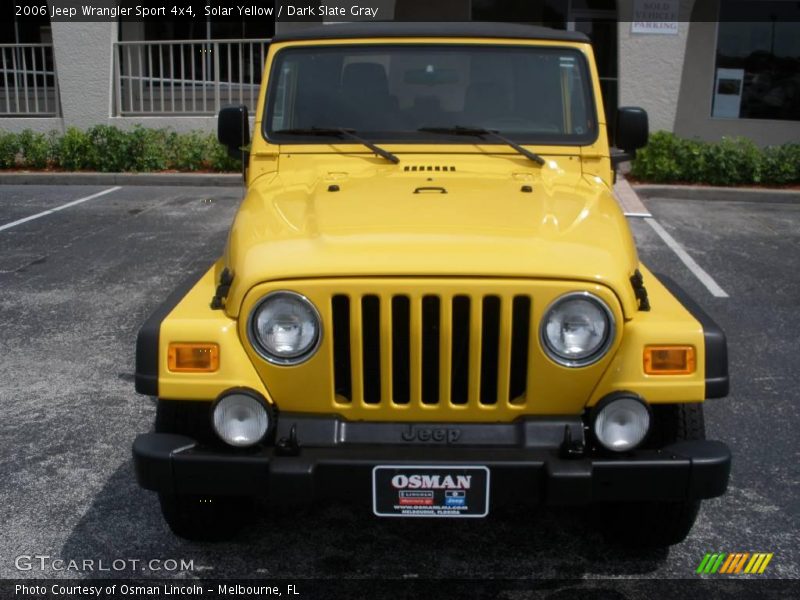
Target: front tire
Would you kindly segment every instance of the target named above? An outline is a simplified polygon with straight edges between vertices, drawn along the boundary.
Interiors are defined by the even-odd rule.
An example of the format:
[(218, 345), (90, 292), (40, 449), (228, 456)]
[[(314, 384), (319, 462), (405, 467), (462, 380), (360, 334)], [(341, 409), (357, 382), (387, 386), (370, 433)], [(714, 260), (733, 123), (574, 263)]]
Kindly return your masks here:
[[(633, 547), (664, 547), (682, 542), (687, 536), (695, 523), (701, 504), (700, 499), (675, 502), (636, 502), (598, 505), (602, 529), (607, 541)], [(705, 440), (705, 430), (702, 403), (653, 406), (654, 425), (643, 448), (659, 448), (680, 440)]]
[(211, 444), (220, 443), (212, 429), (211, 422), (211, 402), (201, 401), (180, 401), (159, 399), (156, 408), (156, 417), (154, 427), (156, 433), (171, 433), (187, 436), (202, 444)]

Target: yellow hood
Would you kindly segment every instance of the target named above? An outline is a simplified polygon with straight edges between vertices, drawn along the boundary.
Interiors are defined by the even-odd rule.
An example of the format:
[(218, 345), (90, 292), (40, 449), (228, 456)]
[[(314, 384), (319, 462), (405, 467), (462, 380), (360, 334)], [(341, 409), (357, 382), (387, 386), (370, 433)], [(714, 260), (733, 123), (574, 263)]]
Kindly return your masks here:
[(376, 164), (359, 174), (325, 171), (313, 176), (292, 170), (252, 184), (230, 233), (225, 263), (235, 276), (225, 307), (229, 315), (236, 316), (246, 291), (264, 281), (324, 277), (416, 276), (505, 277), (581, 280), (606, 284), (616, 292), (627, 316), (637, 309), (629, 280), (639, 261), (625, 218), (603, 182), (582, 175), (567, 157), (549, 161), (542, 169), (515, 169), (516, 159), (510, 171), (498, 173), (469, 172), (469, 168), (443, 171), (411, 171), (418, 161), (404, 157), (401, 165)]

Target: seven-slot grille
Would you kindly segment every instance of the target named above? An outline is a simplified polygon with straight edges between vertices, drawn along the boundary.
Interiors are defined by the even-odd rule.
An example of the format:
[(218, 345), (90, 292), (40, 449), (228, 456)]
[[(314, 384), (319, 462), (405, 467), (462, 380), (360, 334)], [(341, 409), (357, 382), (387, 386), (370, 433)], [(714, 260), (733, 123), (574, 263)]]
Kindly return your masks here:
[(389, 406), (418, 405), (473, 406), (479, 404), (488, 408), (502, 405), (523, 406), (526, 401), (531, 333), (531, 297), (526, 295), (512, 294), (469, 295), (465, 294), (382, 295), (372, 294), (354, 295), (336, 294), (331, 297), (333, 324), (333, 369), (336, 401), (341, 404), (358, 403)]

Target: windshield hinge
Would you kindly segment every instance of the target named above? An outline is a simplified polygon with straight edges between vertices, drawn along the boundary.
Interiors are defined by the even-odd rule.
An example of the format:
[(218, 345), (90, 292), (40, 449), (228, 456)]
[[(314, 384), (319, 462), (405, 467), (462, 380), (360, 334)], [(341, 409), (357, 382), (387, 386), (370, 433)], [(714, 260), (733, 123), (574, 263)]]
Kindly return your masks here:
[(637, 268), (634, 273), (630, 278), (631, 283), (638, 303), (638, 309), (641, 311), (650, 311), (650, 305), (647, 291), (644, 285), (643, 277), (640, 271)]
[(234, 276), (228, 268), (224, 268), (220, 276), (219, 284), (216, 289), (215, 295), (212, 298), (210, 306), (213, 310), (218, 310), (224, 308), (224, 302), (229, 292)]

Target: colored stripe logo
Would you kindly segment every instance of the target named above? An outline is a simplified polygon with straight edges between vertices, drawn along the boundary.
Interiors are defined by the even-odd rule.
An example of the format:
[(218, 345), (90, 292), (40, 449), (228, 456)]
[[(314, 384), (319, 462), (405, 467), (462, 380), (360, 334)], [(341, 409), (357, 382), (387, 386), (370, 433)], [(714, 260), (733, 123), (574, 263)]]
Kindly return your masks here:
[(773, 557), (774, 553), (706, 553), (696, 571), (697, 574), (762, 574)]

